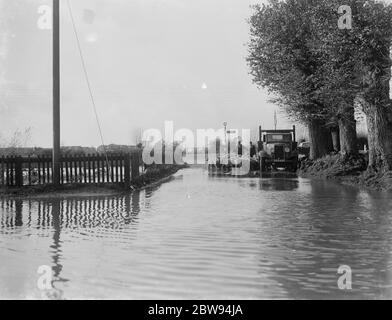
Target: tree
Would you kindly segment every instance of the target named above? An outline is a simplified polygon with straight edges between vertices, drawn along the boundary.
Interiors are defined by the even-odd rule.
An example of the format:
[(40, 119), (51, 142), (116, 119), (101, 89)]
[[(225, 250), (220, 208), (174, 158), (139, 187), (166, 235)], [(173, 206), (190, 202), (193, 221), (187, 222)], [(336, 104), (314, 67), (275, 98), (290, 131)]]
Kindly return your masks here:
[(19, 130), (16, 130), (13, 134), (8, 144), (8, 148), (12, 148), (14, 149), (27, 147), (31, 140), (32, 134), (32, 128), (28, 126), (23, 132)]
[(363, 1), (352, 2), (355, 9), (355, 13), (353, 17), (353, 26), (354, 30), (353, 37), (357, 45), (357, 60), (361, 70), (361, 93), (360, 98), (362, 101), (363, 110), (367, 118), (368, 129), (369, 133), (369, 169), (379, 171), (392, 170), (392, 109), (391, 102), (389, 98), (389, 83), (391, 76), (391, 65), (390, 51), (392, 36), (392, 6), (384, 3), (373, 0)]
[[(342, 29), (338, 26), (342, 23), (341, 19), (352, 19), (350, 14), (340, 9), (351, 10), (349, 6), (342, 6), (342, 2), (337, 0), (321, 0), (315, 5), (310, 8), (312, 20), (312, 42), (314, 43), (313, 50), (318, 53), (320, 67), (318, 77), (320, 79), (319, 94), (323, 101), (324, 105), (328, 106), (330, 111), (331, 123), (335, 123), (339, 126), (333, 132), (335, 137), (338, 131), (340, 139), (338, 143), (342, 154), (347, 155), (353, 155), (357, 154), (357, 136), (354, 103), (360, 89), (358, 76), (357, 63), (353, 56), (355, 45), (352, 41), (351, 29)], [(345, 12), (345, 16), (340, 16), (341, 12)], [(350, 22), (349, 28), (352, 27)]]
[[(352, 10), (352, 30), (343, 30), (333, 27), (333, 22), (325, 23), (325, 20), (319, 20), (319, 32), (324, 29), (323, 45), (319, 47), (325, 52), (330, 63), (322, 63), (326, 66), (331, 65), (332, 69), (326, 73), (330, 78), (330, 83), (344, 90), (338, 96), (342, 106), (339, 110), (352, 109), (355, 101), (360, 101), (367, 120), (369, 141), (369, 170), (392, 170), (392, 109), (389, 97), (389, 83), (391, 76), (390, 72), (391, 68), (390, 50), (392, 37), (392, 6), (375, 0), (351, 0), (345, 2)], [(354, 116), (344, 111), (345, 115), (350, 115), (345, 129), (351, 131), (350, 124), (354, 122)], [(334, 10), (341, 2), (334, 0), (329, 1), (330, 10)], [(326, 88), (331, 94), (335, 94), (337, 90)]]
[(277, 97), (273, 100), (285, 108), (286, 112), (294, 118), (308, 124), (311, 142), (311, 157), (315, 159), (324, 155), (333, 149), (330, 132), (326, 125), (330, 118), (331, 109), (323, 103), (327, 100), (322, 97), (320, 87), (323, 80), (320, 76), (322, 72), (320, 61), (322, 60), (322, 54), (320, 50), (314, 50), (315, 45), (312, 18), (313, 10), (308, 9), (317, 6), (318, 0), (296, 0), (279, 1), (275, 0), (266, 5), (254, 5), (254, 12), (249, 21), (251, 28), (251, 39), (249, 45), (249, 51), (248, 62), (253, 80), (258, 86), (266, 88)]
[[(313, 143), (323, 144), (322, 133), (314, 131), (323, 129), (326, 124), (331, 125), (337, 124), (339, 128), (341, 149), (343, 154), (357, 154), (356, 123), (354, 113), (355, 102), (360, 101), (367, 119), (369, 135), (369, 170), (392, 170), (392, 108), (389, 97), (389, 81), (391, 77), (391, 65), (390, 50), (392, 35), (392, 6), (375, 0), (348, 0), (343, 2), (338, 0), (287, 0), (283, 1), (275, 0), (266, 5), (255, 7), (255, 11), (250, 20), (251, 30), (250, 54), (248, 60), (254, 82), (260, 86), (265, 87), (278, 96), (276, 100), (283, 106), (289, 114), (309, 124), (310, 134)], [(352, 24), (350, 28), (341, 30), (336, 23), (342, 19), (338, 10), (343, 5), (352, 10)], [(325, 145), (318, 151), (314, 145), (314, 158), (326, 151)]]

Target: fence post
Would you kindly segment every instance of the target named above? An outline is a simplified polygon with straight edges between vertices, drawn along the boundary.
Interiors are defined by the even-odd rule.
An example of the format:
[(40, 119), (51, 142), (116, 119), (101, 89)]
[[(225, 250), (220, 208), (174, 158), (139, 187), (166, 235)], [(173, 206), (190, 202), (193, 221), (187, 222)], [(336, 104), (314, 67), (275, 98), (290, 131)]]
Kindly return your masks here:
[(138, 153), (132, 153), (131, 158), (131, 168), (132, 172), (131, 173), (132, 181), (139, 177), (140, 158)]
[(23, 185), (23, 171), (22, 167), (23, 161), (22, 157), (19, 157), (19, 156), (15, 158), (15, 182), (17, 187), (22, 187)]
[(131, 159), (129, 153), (128, 153), (124, 155), (124, 180), (125, 188), (128, 189), (129, 189), (131, 182)]

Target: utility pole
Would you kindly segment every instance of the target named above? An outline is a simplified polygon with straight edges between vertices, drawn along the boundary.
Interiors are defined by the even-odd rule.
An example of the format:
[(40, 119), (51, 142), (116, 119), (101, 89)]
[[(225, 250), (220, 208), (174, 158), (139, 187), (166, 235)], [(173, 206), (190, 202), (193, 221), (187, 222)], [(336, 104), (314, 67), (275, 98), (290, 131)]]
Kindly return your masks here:
[(224, 135), (225, 143), (225, 147), (228, 146), (228, 157), (229, 155), (229, 147), (231, 146), (227, 145), (227, 127), (228, 123), (226, 122), (223, 123), (224, 129)]
[(274, 120), (275, 132), (277, 129), (277, 114), (275, 109), (274, 116)]
[(225, 122), (223, 123), (224, 129), (224, 134), (225, 144), (227, 144), (227, 122)]
[(53, 184), (59, 187), (60, 183), (60, 159), (61, 155), (60, 142), (60, 0), (53, 0), (53, 68), (53, 160)]

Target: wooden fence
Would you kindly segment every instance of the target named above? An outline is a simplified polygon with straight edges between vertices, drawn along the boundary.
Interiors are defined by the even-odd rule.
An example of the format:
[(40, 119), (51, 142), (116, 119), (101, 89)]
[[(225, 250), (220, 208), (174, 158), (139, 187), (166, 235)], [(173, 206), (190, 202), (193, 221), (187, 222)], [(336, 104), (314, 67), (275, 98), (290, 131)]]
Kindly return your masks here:
[[(130, 185), (131, 181), (139, 176), (142, 163), (140, 153), (132, 153), (132, 154), (104, 155), (100, 155), (62, 156), (61, 161), (60, 180), (62, 185), (71, 184), (105, 184), (109, 183), (122, 184), (126, 187)], [(52, 157), (28, 157), (10, 156), (8, 157), (0, 157), (0, 186), (11, 187), (18, 187), (50, 184), (53, 182), (52, 171)]]

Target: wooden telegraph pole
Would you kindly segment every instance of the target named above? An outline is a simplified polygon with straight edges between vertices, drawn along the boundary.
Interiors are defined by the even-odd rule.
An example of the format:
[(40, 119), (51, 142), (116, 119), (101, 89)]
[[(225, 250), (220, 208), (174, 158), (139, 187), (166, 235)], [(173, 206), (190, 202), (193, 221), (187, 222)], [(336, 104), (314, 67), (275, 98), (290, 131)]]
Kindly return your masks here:
[(59, 186), (60, 184), (60, 151), (61, 153), (60, 146), (60, 4), (60, 0), (53, 0), (53, 184)]

